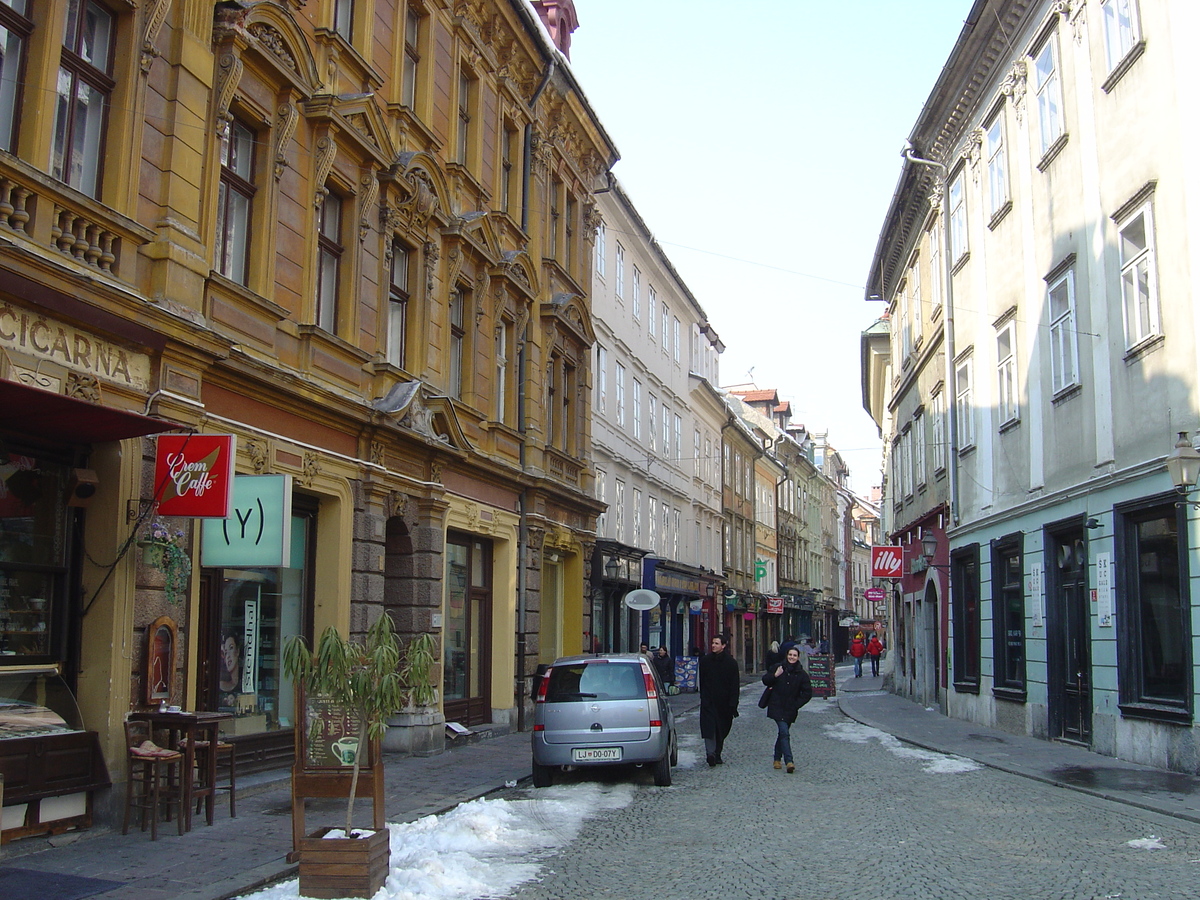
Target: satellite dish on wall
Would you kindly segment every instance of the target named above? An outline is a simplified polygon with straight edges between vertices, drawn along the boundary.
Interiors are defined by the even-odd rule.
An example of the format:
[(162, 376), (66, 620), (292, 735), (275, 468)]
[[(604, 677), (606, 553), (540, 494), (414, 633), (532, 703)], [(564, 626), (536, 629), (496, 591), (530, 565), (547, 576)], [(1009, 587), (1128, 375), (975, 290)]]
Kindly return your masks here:
[(625, 605), (631, 609), (643, 611), (652, 609), (658, 606), (660, 602), (660, 596), (657, 592), (647, 589), (637, 589), (630, 592), (625, 596), (624, 601)]

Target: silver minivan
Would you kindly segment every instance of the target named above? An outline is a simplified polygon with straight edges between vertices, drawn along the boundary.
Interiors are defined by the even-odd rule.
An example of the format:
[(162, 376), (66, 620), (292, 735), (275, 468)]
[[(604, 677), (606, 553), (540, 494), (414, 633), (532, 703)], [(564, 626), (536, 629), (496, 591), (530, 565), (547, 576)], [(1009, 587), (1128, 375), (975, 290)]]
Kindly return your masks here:
[(534, 729), (532, 734), (533, 782), (537, 788), (551, 785), (555, 768), (627, 764), (652, 765), (655, 785), (670, 786), (672, 779), (671, 769), (678, 761), (677, 737), (672, 714), (662, 682), (648, 659), (639, 654), (603, 654), (560, 658), (544, 671), (535, 687)]

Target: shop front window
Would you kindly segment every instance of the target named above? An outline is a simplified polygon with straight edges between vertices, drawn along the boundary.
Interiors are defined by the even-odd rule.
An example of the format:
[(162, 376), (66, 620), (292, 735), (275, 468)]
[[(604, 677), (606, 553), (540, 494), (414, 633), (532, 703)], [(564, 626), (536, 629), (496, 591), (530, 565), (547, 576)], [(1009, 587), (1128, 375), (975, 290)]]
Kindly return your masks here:
[(282, 647), (291, 636), (303, 633), (306, 588), (307, 532), (310, 519), (305, 516), (293, 516), (291, 558), (295, 568), (228, 568), (221, 570), (218, 604), (219, 627), (216, 633), (215, 660), (217, 709), (235, 716), (222, 730), (227, 734), (238, 735), (277, 731), (295, 726), (294, 687), (282, 670)]
[(0, 455), (0, 664), (51, 662), (62, 659), (64, 629), (61, 612), (64, 578), (66, 573), (65, 508), (69, 468), (63, 463), (33, 455), (9, 453)]

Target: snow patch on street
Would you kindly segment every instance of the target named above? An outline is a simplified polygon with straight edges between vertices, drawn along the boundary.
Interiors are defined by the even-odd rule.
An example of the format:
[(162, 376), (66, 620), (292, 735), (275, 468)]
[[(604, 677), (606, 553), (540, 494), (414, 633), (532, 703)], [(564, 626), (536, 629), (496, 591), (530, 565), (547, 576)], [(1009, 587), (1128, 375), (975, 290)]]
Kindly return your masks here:
[[(602, 811), (624, 808), (634, 799), (634, 785), (579, 784), (536, 790), (528, 800), (480, 799), (460, 805), (447, 813), (424, 817), (412, 823), (390, 824), (391, 871), (386, 884), (373, 900), (471, 900), (478, 897), (500, 898), (538, 875), (542, 859), (576, 838), (586, 819)], [(300, 897), (298, 878), (251, 895), (256, 900), (282, 900)]]
[(825, 733), (831, 738), (852, 743), (865, 744), (872, 740), (878, 741), (888, 751), (901, 758), (914, 760), (923, 764), (924, 771), (934, 774), (956, 774), (978, 770), (983, 766), (967, 758), (906, 746), (893, 736), (877, 729), (857, 723), (839, 723), (824, 726)]
[(1152, 850), (1157, 849), (1167, 849), (1160, 839), (1153, 835), (1146, 838), (1131, 840), (1126, 842), (1129, 847), (1136, 849)]

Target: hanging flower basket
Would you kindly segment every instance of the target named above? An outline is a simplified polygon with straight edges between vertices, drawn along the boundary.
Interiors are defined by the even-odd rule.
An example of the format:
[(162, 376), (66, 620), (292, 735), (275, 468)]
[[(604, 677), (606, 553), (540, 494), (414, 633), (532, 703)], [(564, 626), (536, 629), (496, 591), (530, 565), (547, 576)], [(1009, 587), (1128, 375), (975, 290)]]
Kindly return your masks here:
[(146, 538), (138, 542), (142, 550), (142, 562), (147, 566), (164, 573), (164, 590), (168, 603), (179, 604), (187, 592), (191, 571), (191, 560), (183, 545), (186, 535), (181, 531), (170, 532), (162, 523), (152, 522)]

